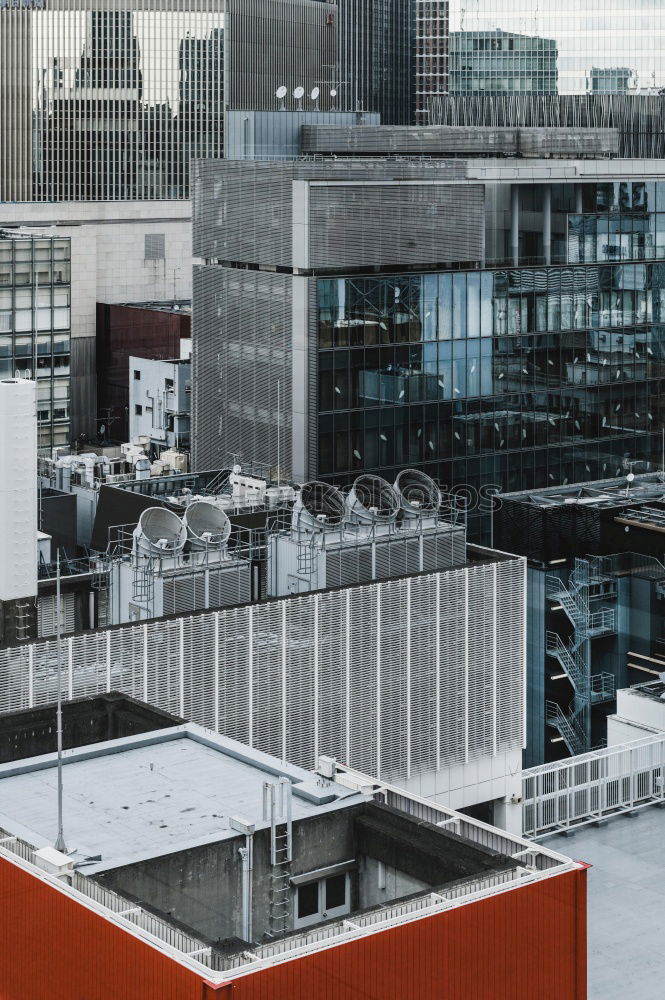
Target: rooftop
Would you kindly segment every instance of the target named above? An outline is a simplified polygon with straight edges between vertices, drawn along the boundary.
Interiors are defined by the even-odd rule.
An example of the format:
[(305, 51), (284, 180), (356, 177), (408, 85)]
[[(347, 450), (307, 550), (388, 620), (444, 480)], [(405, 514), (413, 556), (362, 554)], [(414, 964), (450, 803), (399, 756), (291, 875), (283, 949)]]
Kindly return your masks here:
[(661, 1000), (663, 995), (662, 972), (662, 940), (665, 923), (665, 881), (663, 877), (663, 843), (665, 839), (665, 810), (652, 806), (628, 817), (619, 817), (600, 827), (586, 826), (566, 841), (566, 850), (591, 865), (588, 878), (589, 1000)]
[[(304, 771), (189, 724), (153, 734), (67, 752), (64, 772), (66, 837), (74, 866), (50, 847), (55, 833), (55, 771), (53, 755), (0, 768), (3, 808), (0, 853), (80, 902), (108, 920), (147, 939), (155, 947), (214, 983), (440, 913), (580, 868), (567, 857), (345, 768), (328, 757), (318, 762), (323, 776)], [(292, 854), (287, 872), (275, 871), (284, 863), (275, 856), (284, 819), (280, 803), (273, 833), (263, 818), (277, 777), (292, 789)], [(282, 891), (291, 899), (284, 928), (274, 933), (272, 922), (274, 878), (286, 880)], [(97, 858), (83, 859), (93, 841), (110, 853), (100, 864)], [(122, 852), (133, 859), (123, 867)]]
[(190, 299), (159, 301), (151, 300), (135, 302), (126, 302), (118, 304), (128, 307), (138, 308), (155, 311), (163, 312), (191, 314), (192, 304)]
[(630, 480), (628, 475), (622, 477), (502, 494), (500, 498), (545, 508), (567, 505), (576, 505), (607, 508), (622, 507), (633, 504), (640, 504), (665, 500), (665, 474), (660, 472), (635, 475)]
[[(67, 840), (74, 861), (82, 862), (91, 857), (100, 858), (85, 868), (89, 874), (164, 854), (236, 837), (238, 832), (229, 826), (230, 817), (239, 815), (255, 823), (257, 830), (270, 827), (263, 819), (263, 783), (284, 776), (293, 782), (293, 821), (364, 801), (363, 797), (291, 765), (279, 765), (276, 759), (229, 739), (207, 732), (194, 725), (183, 725), (159, 731), (64, 751), (63, 810)], [(57, 774), (55, 753), (0, 766), (0, 826), (33, 845), (54, 841), (56, 826)]]

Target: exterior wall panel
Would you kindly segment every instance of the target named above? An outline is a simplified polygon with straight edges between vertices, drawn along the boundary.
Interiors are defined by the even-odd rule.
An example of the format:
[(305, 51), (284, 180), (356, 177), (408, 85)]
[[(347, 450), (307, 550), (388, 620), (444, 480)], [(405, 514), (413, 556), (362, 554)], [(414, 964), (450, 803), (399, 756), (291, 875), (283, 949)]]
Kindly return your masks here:
[[(116, 689), (310, 770), (323, 753), (361, 771), (399, 782), (446, 767), (494, 757), (497, 751), (520, 750), (524, 743), (523, 715), (524, 667), (522, 643), (524, 589), (522, 561), (508, 559), (340, 589), (309, 593), (259, 604), (130, 625), (67, 638), (64, 690), (69, 699)], [(53, 702), (56, 697), (55, 642), (43, 641), (0, 651), (0, 712)], [(435, 645), (437, 608), (445, 614), (440, 649)], [(303, 727), (302, 720), (315, 718), (318, 725)], [(470, 597), (473, 613), (465, 613)]]
[(4, 858), (0, 858), (0, 892), (4, 901), (0, 913), (0, 933), (3, 943), (0, 953), (0, 996), (5, 1000), (117, 1000), (201, 1000), (203, 986), (199, 976), (158, 951)]
[(464, 906), (445, 914), (409, 924), (233, 981), (233, 1000), (282, 1000), (286, 997), (316, 1000), (491, 1000), (586, 1000), (586, 869), (548, 879), (540, 883)]
[(530, 1000), (555, 997), (559, 1000), (583, 1000), (586, 996), (586, 869), (563, 874), (334, 947), (216, 985), (205, 979), (205, 973), (188, 969), (7, 859), (0, 857), (0, 887), (5, 903), (1, 911), (0, 994), (4, 1000), (72, 1000), (75, 996), (91, 1000), (245, 1000), (445, 1000)]

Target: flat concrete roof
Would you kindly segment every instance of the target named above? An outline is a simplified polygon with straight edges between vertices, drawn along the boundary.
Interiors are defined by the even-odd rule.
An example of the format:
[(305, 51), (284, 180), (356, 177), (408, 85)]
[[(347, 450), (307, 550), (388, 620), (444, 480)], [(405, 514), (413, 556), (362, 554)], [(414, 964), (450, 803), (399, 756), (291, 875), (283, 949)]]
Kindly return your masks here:
[[(588, 872), (588, 912), (589, 1000), (661, 1000), (664, 994), (662, 967), (663, 935), (665, 927), (665, 879), (663, 875), (663, 845), (665, 841), (665, 810), (656, 806), (638, 811), (634, 816), (619, 816), (601, 827), (585, 826), (565, 841), (566, 853), (593, 866)], [(549, 845), (554, 848), (556, 841), (550, 840)]]
[[(263, 786), (265, 781), (277, 782), (282, 775), (292, 780), (292, 816), (295, 821), (366, 801), (368, 797), (231, 740), (190, 724), (141, 735), (73, 749), (64, 753), (63, 782), (64, 833), (68, 851), (78, 863), (88, 858), (95, 859), (81, 869), (89, 874), (240, 835), (228, 825), (230, 817), (237, 816), (254, 823), (258, 829), (270, 826), (263, 819)], [(52, 754), (0, 765), (0, 827), (38, 848), (54, 842), (57, 831), (57, 755)]]

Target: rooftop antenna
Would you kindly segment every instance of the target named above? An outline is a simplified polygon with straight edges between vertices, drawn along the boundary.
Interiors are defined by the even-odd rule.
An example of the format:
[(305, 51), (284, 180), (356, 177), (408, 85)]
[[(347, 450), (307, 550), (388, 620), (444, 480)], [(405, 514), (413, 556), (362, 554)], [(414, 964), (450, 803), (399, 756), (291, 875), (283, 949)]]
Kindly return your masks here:
[(337, 88), (330, 88), (330, 96), (332, 100), (332, 104), (331, 111), (336, 111), (336, 100), (338, 93)]
[(285, 101), (284, 100), (287, 94), (287, 87), (281, 84), (277, 89), (275, 93), (276, 98), (280, 101), (279, 111), (286, 111)]
[(64, 838), (63, 827), (63, 792), (62, 769), (63, 738), (62, 717), (62, 685), (61, 668), (62, 664), (61, 633), (61, 589), (60, 552), (58, 547), (56, 561), (57, 565), (56, 580), (56, 641), (57, 663), (57, 790), (58, 830), (57, 837), (54, 845), (56, 850), (66, 855), (67, 850)]
[(310, 96), (311, 100), (314, 102), (316, 112), (319, 111), (319, 104), (320, 88), (316, 85), (312, 90)]
[(296, 111), (302, 111), (302, 99), (305, 93), (305, 89), (301, 86), (297, 86), (293, 91), (293, 95), (294, 99), (298, 102)]

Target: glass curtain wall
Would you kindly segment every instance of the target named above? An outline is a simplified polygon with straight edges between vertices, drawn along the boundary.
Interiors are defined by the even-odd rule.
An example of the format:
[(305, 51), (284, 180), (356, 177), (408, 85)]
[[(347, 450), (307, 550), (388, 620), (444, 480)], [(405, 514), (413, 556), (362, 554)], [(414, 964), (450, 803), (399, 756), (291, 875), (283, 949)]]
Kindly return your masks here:
[(477, 271), (319, 279), (319, 474), (324, 478), (351, 480), (362, 469), (390, 476), (405, 465), (418, 465), (446, 484), (467, 484), (477, 490), (489, 484), (512, 490), (620, 475), (632, 461), (644, 472), (660, 460), (665, 419), (665, 265), (665, 241), (641, 239), (646, 231), (658, 234), (659, 213), (646, 213), (645, 204), (659, 205), (655, 190), (642, 199), (643, 185), (586, 185), (580, 215), (570, 214), (569, 260), (560, 266), (499, 268)]
[(0, 49), (4, 76), (21, 82), (32, 98), (16, 112), (26, 118), (13, 126), (12, 143), (23, 133), (31, 137), (32, 158), (23, 160), (21, 169), (31, 176), (12, 179), (18, 190), (30, 190), (35, 201), (187, 198), (189, 193), (189, 162), (192, 157), (223, 156), (224, 17), (221, 0), (202, 6), (171, 0), (166, 7), (147, 0), (133, 0), (124, 6), (91, 0), (78, 0), (58, 9), (48, 4), (0, 5)]
[[(451, 55), (450, 59), (451, 93), (558, 93), (562, 94), (656, 92), (665, 86), (665, 7), (660, 0), (521, 0), (450, 0)], [(462, 88), (454, 92), (452, 85), (456, 68)]]
[(70, 241), (62, 238), (8, 238), (0, 232), (0, 377), (37, 378), (38, 446), (48, 452), (52, 447), (69, 444), (70, 422)]

